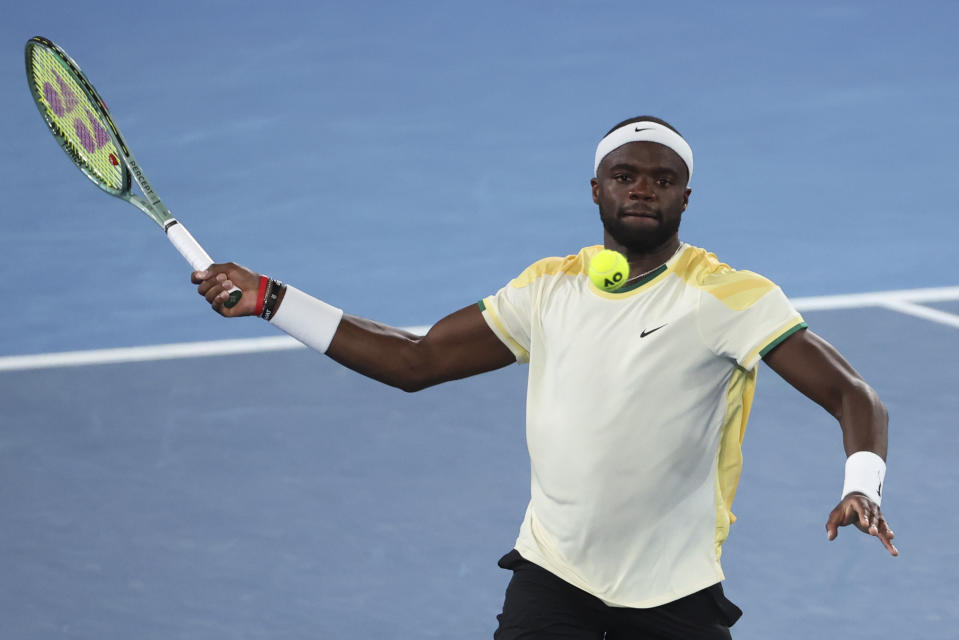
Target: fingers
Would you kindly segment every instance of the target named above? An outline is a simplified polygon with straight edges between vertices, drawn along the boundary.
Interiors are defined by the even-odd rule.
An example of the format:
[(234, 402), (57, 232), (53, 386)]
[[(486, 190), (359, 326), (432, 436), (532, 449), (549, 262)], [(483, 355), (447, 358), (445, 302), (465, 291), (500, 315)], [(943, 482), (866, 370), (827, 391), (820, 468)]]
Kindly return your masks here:
[(233, 288), (233, 284), (225, 274), (218, 274), (215, 278), (214, 284), (202, 295), (217, 309), (228, 296), (228, 291)]
[(223, 294), (232, 287), (232, 283), (225, 274), (218, 274), (215, 278), (211, 287), (210, 286), (204, 296), (211, 304)]
[(827, 539), (831, 541), (835, 539), (838, 535), (838, 527), (846, 524), (844, 520), (843, 507), (842, 503), (831, 511), (826, 523)]
[(884, 517), (880, 513), (879, 518), (879, 524), (877, 532), (877, 536), (889, 553), (893, 556), (898, 556), (899, 552), (896, 546), (892, 543), (892, 539), (895, 537), (895, 533), (890, 529)]
[(869, 516), (869, 524), (867, 528), (863, 529), (868, 534), (878, 538), (891, 555), (896, 556), (899, 554), (898, 550), (892, 542), (895, 535), (884, 518), (878, 505), (869, 500), (862, 500), (868, 504)]
[(222, 292), (225, 284), (229, 281), (226, 275), (221, 273), (200, 281), (198, 288), (198, 293), (205, 298), (207, 302), (212, 303), (218, 294)]
[[(191, 282), (198, 285), (197, 291), (211, 306), (216, 312), (226, 317), (235, 317), (253, 314), (258, 284), (260, 279), (260, 275), (233, 263), (212, 265), (203, 271), (196, 271), (191, 274)], [(224, 306), (230, 296), (230, 292), (235, 286), (242, 291), (242, 296), (238, 304), (231, 308)]]
[(896, 556), (900, 553), (892, 542), (895, 535), (888, 525), (878, 505), (861, 494), (855, 493), (847, 496), (831, 512), (826, 523), (827, 538), (831, 541), (838, 537), (838, 527), (854, 524), (862, 531), (879, 539), (892, 556)]
[(850, 493), (840, 504), (846, 517), (840, 526), (844, 526), (853, 524), (863, 532), (870, 533), (874, 523), (876, 505), (866, 498), (863, 494), (857, 493)]
[(866, 520), (861, 512), (862, 508), (858, 501), (851, 499), (854, 496), (848, 496), (832, 510), (827, 520), (826, 527), (828, 540), (834, 540), (838, 535), (838, 528), (855, 523), (861, 528), (865, 529), (868, 525)]
[(860, 506), (858, 527), (863, 531), (872, 535), (878, 535), (878, 506), (870, 500), (857, 500), (856, 503)]

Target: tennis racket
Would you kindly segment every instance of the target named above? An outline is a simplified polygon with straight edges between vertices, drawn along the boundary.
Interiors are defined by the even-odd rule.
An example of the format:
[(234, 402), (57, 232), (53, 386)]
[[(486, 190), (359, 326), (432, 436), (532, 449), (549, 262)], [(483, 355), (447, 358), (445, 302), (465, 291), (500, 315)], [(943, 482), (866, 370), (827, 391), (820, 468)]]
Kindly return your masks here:
[[(25, 48), (26, 71), (30, 90), (39, 111), (54, 137), (76, 166), (103, 191), (133, 205), (161, 227), (172, 244), (195, 270), (204, 270), (214, 262), (181, 222), (175, 219), (161, 200), (127, 146), (105, 103), (75, 61), (60, 47), (44, 37), (36, 36), (28, 41)], [(242, 292), (234, 286), (225, 305), (232, 308), (240, 299)], [(134, 181), (142, 192), (142, 196), (131, 193)]]

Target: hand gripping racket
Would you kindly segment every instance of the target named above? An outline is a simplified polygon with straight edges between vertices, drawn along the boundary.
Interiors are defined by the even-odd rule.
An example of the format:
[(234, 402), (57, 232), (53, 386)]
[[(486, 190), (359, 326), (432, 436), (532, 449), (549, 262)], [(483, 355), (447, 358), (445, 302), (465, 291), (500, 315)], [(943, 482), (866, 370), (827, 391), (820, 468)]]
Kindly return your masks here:
[[(163, 229), (168, 239), (195, 270), (204, 270), (214, 262), (181, 222), (175, 219), (156, 193), (129, 149), (110, 115), (105, 103), (77, 64), (63, 49), (44, 37), (36, 36), (28, 41), (25, 48), (26, 70), (30, 90), (38, 109), (56, 140), (79, 169), (102, 190), (135, 206)], [(225, 306), (232, 307), (241, 299), (241, 291), (234, 287)], [(132, 182), (137, 184), (144, 196), (131, 193)]]

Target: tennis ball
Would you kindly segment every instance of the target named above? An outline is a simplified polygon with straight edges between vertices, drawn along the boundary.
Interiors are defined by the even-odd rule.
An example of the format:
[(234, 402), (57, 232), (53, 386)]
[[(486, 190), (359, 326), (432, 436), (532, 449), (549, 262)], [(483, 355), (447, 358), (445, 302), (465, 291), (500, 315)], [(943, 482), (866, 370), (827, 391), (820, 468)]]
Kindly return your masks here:
[(590, 280), (599, 288), (606, 291), (613, 291), (619, 288), (627, 281), (629, 274), (629, 265), (624, 255), (614, 250), (604, 249), (595, 255), (590, 262), (588, 272)]

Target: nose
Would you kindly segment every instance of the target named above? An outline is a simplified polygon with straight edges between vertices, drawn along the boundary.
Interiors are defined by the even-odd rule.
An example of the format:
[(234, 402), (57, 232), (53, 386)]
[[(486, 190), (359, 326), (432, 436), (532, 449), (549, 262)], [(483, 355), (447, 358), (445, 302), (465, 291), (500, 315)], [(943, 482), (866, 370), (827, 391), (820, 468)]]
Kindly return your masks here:
[(649, 177), (643, 176), (639, 176), (631, 185), (628, 194), (629, 199), (646, 200), (654, 198), (654, 192), (652, 188), (653, 182)]

